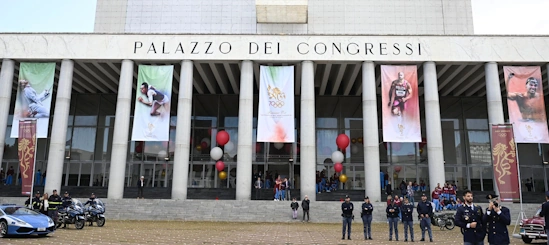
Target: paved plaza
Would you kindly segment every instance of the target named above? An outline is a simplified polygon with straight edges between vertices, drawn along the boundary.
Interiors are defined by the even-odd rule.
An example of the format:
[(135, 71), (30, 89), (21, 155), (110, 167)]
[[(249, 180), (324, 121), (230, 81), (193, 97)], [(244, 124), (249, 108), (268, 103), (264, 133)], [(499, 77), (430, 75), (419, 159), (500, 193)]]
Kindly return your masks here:
[[(9, 238), (0, 240), (0, 244), (133, 244), (396, 244), (411, 244), (403, 242), (403, 226), (399, 223), (400, 241), (389, 242), (387, 224), (373, 224), (373, 241), (366, 241), (362, 238), (362, 222), (353, 222), (352, 240), (341, 240), (341, 225), (335, 224), (327, 224), (292, 222), (286, 223), (246, 223), (224, 222), (191, 222), (169, 221), (108, 221), (104, 227), (88, 226), (81, 230), (76, 230), (72, 224), (69, 229), (61, 229), (46, 238)], [(440, 231), (436, 226), (433, 230), (434, 242), (429, 244), (463, 244), (459, 229)], [(419, 225), (415, 225), (415, 243), (423, 244), (419, 240), (421, 236), (419, 230)], [(523, 244), (521, 240), (511, 238), (512, 244)]]

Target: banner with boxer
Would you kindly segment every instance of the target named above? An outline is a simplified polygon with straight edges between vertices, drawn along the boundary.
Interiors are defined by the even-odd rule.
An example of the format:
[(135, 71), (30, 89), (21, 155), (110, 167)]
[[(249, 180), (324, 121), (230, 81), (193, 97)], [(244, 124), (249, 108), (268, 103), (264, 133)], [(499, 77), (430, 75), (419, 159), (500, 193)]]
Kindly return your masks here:
[(549, 134), (547, 126), (547, 122), (545, 109), (541, 70), (540, 66), (503, 66), (507, 92), (508, 111), (510, 121), (514, 126), (514, 136), (517, 143), (549, 143)]
[(383, 129), (383, 142), (422, 142), (418, 94), (418, 89), (417, 66), (397, 66), (381, 65), (381, 72), (382, 97)]
[(496, 181), (501, 201), (519, 201), (520, 199), (519, 187), (518, 166), (516, 151), (516, 146), (513, 134), (513, 124), (502, 124), (500, 125), (492, 125), (491, 130), (491, 140), (493, 167), (494, 177)]
[(19, 68), (18, 85), (10, 138), (19, 138), (19, 120), (37, 120), (37, 125), (36, 134), (37, 138), (47, 138), (48, 135), (50, 111), (54, 81), (55, 69), (56, 63), (33, 63), (21, 62)]
[(294, 106), (294, 66), (260, 66), (260, 81), (258, 115), (257, 138), (257, 142), (295, 142)]
[(132, 134), (132, 141), (169, 141), (170, 113), (170, 100), (172, 87), (173, 73), (173, 65), (161, 66), (155, 66), (139, 65), (138, 74), (136, 98)]

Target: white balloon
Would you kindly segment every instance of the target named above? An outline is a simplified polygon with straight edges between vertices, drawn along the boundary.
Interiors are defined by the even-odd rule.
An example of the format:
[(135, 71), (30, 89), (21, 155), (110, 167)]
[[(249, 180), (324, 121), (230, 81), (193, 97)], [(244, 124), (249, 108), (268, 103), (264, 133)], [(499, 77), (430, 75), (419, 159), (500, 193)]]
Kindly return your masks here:
[(351, 148), (351, 153), (353, 154), (357, 154), (359, 151), (359, 147), (355, 145), (352, 145)]
[(168, 155), (166, 151), (164, 150), (162, 150), (158, 152), (158, 157), (161, 158), (166, 158)]
[(338, 151), (334, 151), (331, 158), (334, 164), (337, 163), (342, 163), (344, 159), (344, 156), (342, 152)]
[(284, 145), (283, 143), (274, 143), (274, 146), (275, 148), (280, 150)]
[(204, 138), (200, 141), (202, 142), (200, 143), (205, 142), (207, 143), (207, 147), (209, 147), (211, 143), (211, 140), (207, 138)]
[(212, 158), (213, 159), (217, 161), (217, 160), (221, 159), (221, 158), (223, 155), (223, 150), (219, 147), (215, 147), (211, 149), (210, 154), (210, 155)]
[(227, 153), (230, 153), (234, 151), (235, 150), (234, 143), (231, 141), (230, 141), (226, 144), (225, 144), (224, 148)]

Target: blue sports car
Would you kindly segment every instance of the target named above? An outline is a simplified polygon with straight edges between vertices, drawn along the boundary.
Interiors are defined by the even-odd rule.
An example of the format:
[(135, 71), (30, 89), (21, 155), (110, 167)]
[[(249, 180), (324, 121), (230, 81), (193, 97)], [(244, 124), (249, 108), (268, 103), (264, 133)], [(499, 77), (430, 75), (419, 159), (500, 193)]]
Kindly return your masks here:
[(54, 231), (54, 223), (52, 219), (47, 216), (29, 209), (23, 206), (19, 206), (12, 204), (4, 204), (0, 206), (0, 237), (20, 235), (32, 235), (45, 236)]

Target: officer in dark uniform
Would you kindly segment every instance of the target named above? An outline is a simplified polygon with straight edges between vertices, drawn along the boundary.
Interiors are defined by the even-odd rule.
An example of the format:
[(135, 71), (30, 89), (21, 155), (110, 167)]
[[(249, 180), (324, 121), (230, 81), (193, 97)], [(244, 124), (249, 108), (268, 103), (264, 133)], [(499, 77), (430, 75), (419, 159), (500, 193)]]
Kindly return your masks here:
[(32, 203), (32, 209), (35, 210), (39, 211), (40, 209), (41, 204), (40, 197), (40, 193), (41, 192), (37, 191), (32, 199), (32, 202), (31, 201), (30, 196), (25, 203), (25, 204), (28, 208), (31, 203)]
[(408, 240), (408, 231), (409, 229), (411, 241), (414, 242), (413, 218), (413, 213), (414, 205), (410, 203), (409, 202), (408, 198), (404, 198), (404, 203), (401, 208), (402, 220), (402, 221), (404, 225), (404, 230), (405, 242), (409, 241)]
[(423, 193), (421, 199), (423, 200), (417, 204), (417, 210), (419, 217), (420, 222), (420, 226), (422, 233), (422, 239), (419, 241), (425, 241), (425, 231), (428, 231), (430, 242), (433, 242), (432, 236), (431, 223), (431, 219), (433, 212), (433, 204), (429, 201), (427, 201), (427, 197), (425, 193)]
[(461, 227), (464, 241), (464, 245), (483, 245), (486, 234), (486, 228), (483, 222), (484, 216), (482, 208), (478, 205), (473, 205), (473, 196), (472, 191), (466, 190), (463, 197), (464, 201), (464, 205), (457, 208), (457, 211), (455, 215), (455, 222), (457, 226)]
[(49, 196), (48, 201), (48, 215), (57, 225), (58, 220), (57, 218), (58, 210), (58, 206), (59, 208), (62, 204), (62, 200), (61, 197), (57, 194), (57, 190), (53, 190), (53, 192), (51, 196)]
[(389, 203), (389, 204), (386, 209), (387, 219), (389, 223), (389, 241), (392, 241), (393, 229), (395, 233), (396, 242), (397, 240), (398, 242), (398, 227), (399, 215), (400, 211), (399, 206), (395, 205), (394, 202)]
[(371, 231), (372, 215), (373, 209), (374, 209), (372, 204), (370, 203), (369, 198), (370, 197), (366, 196), (362, 205), (362, 209), (361, 216), (363, 221), (364, 231), (364, 238), (370, 240), (372, 240)]
[(352, 220), (354, 219), (353, 212), (354, 208), (353, 203), (350, 202), (350, 197), (347, 195), (345, 198), (345, 202), (341, 205), (343, 221), (342, 234), (342, 240), (344, 240), (345, 236), (346, 228), (347, 230), (347, 236), (348, 240), (351, 240), (351, 230)]
[[(70, 197), (68, 192), (65, 192), (63, 197), (62, 198), (62, 207), (65, 209), (70, 206), (72, 205), (72, 198)], [(66, 223), (64, 223), (63, 228), (66, 228)]]
[[(542, 208), (540, 213), (540, 217), (544, 217), (545, 221), (545, 228), (546, 234), (549, 234), (549, 191), (545, 193), (546, 203), (545, 201), (542, 205)], [(547, 244), (549, 245), (549, 241), (548, 239)]]
[(506, 245), (510, 244), (510, 241), (508, 232), (507, 227), (511, 222), (510, 210), (506, 207), (499, 205), (496, 198), (499, 196), (494, 194), (490, 194), (485, 197), (490, 201), (490, 202), (483, 220), (486, 225), (488, 229), (488, 241), (490, 245)]

